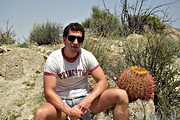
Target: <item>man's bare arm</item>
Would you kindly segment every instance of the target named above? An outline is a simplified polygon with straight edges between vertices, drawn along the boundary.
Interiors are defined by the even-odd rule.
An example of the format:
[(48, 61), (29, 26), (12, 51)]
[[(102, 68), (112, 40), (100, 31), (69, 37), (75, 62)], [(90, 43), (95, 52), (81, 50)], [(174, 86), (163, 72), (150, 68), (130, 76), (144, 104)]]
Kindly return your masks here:
[(80, 111), (76, 110), (75, 110), (70, 107), (64, 103), (60, 97), (56, 94), (55, 89), (57, 80), (55, 79), (58, 79), (54, 76), (46, 75), (44, 75), (44, 91), (45, 97), (47, 101), (47, 102), (51, 103), (56, 109), (65, 113), (68, 115), (73, 116), (79, 118), (84, 114), (79, 110)]
[(82, 109), (86, 109), (84, 108), (88, 109), (90, 106), (93, 100), (101, 95), (107, 88), (108, 87), (108, 83), (105, 76), (103, 71), (101, 67), (99, 65), (99, 67), (95, 69), (95, 70), (91, 72), (91, 74), (93, 78), (96, 82), (96, 83), (95, 87), (94, 87), (92, 92), (89, 94), (91, 95), (89, 95), (83, 99), (81, 103), (79, 105), (81, 110)]

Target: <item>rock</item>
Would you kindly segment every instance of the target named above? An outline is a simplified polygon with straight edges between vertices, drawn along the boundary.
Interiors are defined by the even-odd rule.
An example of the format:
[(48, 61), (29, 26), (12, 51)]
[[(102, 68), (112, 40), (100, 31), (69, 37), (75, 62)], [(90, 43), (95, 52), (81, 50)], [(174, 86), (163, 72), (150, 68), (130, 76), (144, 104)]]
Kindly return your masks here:
[(155, 117), (155, 108), (153, 100), (145, 101), (139, 100), (138, 98), (138, 100), (129, 104), (129, 119), (132, 120), (153, 120), (155, 119), (151, 119)]
[(28, 118), (28, 120), (33, 120), (34, 115), (30, 115)]
[(0, 46), (0, 53), (2, 53), (7, 52), (2, 48)]
[(39, 54), (27, 48), (15, 48), (9, 52), (3, 53), (0, 59), (0, 66), (1, 64), (0, 71), (0, 101), (4, 101), (0, 103), (0, 120), (9, 120), (13, 119), (20, 120), (24, 120), (31, 119), (33, 114), (33, 111), (41, 104), (42, 100), (44, 100), (42, 96), (43, 96), (42, 92), (43, 88), (42, 89), (43, 83), (43, 66), (45, 61), (42, 55)]
[[(0, 68), (0, 72), (1, 76), (2, 76), (7, 80), (15, 80), (22, 77), (22, 76), (27, 74), (31, 74), (39, 70), (40, 71), (42, 71), (42, 67), (44, 59), (41, 55), (39, 55), (35, 52), (29, 49), (25, 48), (16, 48), (18, 49), (14, 49), (14, 50), (7, 53), (1, 57), (0, 62), (1, 67)], [(37, 66), (37, 64), (41, 64), (41, 68), (40, 66)]]
[(1, 46), (0, 49), (0, 53), (4, 53), (12, 50), (3, 46)]

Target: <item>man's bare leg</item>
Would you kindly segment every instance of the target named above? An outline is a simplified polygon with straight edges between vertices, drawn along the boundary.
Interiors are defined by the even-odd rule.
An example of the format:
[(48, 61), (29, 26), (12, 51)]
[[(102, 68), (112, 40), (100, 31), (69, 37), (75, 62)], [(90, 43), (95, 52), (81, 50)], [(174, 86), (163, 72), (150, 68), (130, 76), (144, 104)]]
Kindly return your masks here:
[(65, 113), (59, 111), (59, 112), (56, 110), (54, 106), (49, 103), (45, 103), (45, 104), (39, 107), (35, 113), (34, 120), (65, 120), (66, 118), (66, 117)]
[(94, 115), (95, 114), (101, 112), (113, 106), (114, 106), (113, 116), (114, 120), (128, 120), (128, 97), (126, 91), (116, 88), (118, 89), (109, 89), (103, 92), (101, 96), (94, 100), (90, 108), (90, 109)]

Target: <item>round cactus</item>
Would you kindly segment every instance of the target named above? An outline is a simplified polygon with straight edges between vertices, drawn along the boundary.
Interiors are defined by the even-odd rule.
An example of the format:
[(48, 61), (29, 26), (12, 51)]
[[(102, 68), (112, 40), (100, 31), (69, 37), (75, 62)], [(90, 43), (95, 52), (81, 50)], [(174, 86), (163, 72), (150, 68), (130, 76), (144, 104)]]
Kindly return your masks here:
[(149, 71), (144, 68), (137, 66), (133, 66), (126, 69), (121, 73), (119, 78), (117, 82), (119, 88), (126, 90), (127, 93), (129, 98), (129, 101), (134, 101), (138, 99), (144, 100), (148, 100), (152, 98), (153, 98), (156, 86), (154, 77), (151, 75)]

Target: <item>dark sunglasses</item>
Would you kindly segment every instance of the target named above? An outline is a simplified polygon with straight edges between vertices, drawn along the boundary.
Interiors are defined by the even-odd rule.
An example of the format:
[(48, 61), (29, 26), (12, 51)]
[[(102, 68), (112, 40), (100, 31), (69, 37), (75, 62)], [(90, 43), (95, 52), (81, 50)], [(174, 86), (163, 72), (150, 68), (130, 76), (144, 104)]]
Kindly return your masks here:
[(84, 37), (76, 36), (72, 35), (68, 35), (67, 38), (69, 41), (74, 42), (75, 40), (76, 38), (78, 42), (79, 43), (83, 43), (84, 39)]

